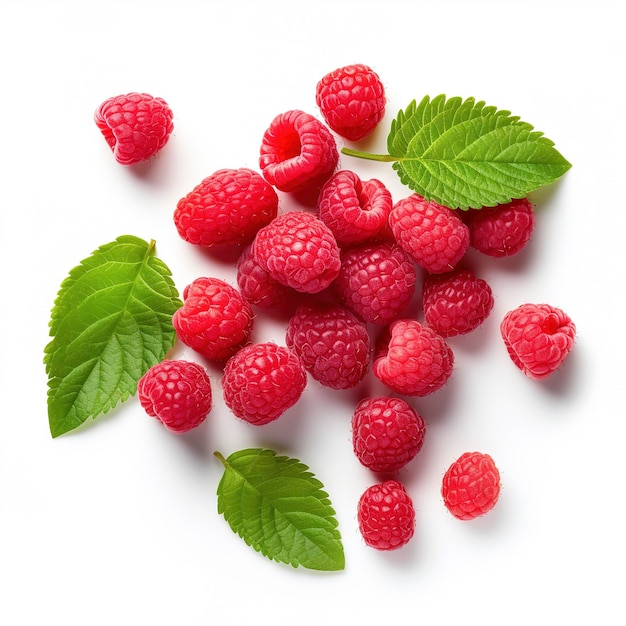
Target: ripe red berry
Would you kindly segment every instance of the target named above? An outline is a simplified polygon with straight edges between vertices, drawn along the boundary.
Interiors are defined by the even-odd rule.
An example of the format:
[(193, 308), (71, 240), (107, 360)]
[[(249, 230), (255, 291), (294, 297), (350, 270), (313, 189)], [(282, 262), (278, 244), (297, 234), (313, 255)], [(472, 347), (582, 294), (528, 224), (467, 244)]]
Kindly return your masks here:
[(382, 483), (373, 485), (365, 490), (358, 501), (357, 514), (360, 533), (368, 546), (383, 551), (395, 550), (407, 544), (414, 534), (415, 524), (415, 511), (413, 503), (403, 484), (395, 480), (387, 480)]
[(174, 432), (183, 433), (195, 428), (205, 420), (212, 407), (212, 394), (209, 376), (205, 369), (197, 363), (183, 360), (166, 360), (151, 367), (139, 380), (137, 388), (138, 397), (143, 408), (150, 416), (158, 418), (166, 428)]
[(501, 334), (508, 352), (515, 365), (529, 378), (539, 380), (546, 378), (559, 368), (573, 347), (576, 333), (575, 325), (568, 315), (560, 309), (548, 304), (526, 303), (507, 313), (502, 320), (500, 327)]
[(478, 452), (466, 452), (453, 463), (444, 474), (441, 491), (445, 506), (454, 517), (463, 520), (471, 520), (488, 512), (496, 505), (501, 489), (499, 472), (493, 460), (489, 455)]
[(116, 160), (123, 165), (131, 165), (150, 158), (165, 146), (173, 130), (173, 113), (164, 99), (143, 93), (132, 92), (107, 99), (97, 109), (94, 116), (95, 122), (114, 154)]

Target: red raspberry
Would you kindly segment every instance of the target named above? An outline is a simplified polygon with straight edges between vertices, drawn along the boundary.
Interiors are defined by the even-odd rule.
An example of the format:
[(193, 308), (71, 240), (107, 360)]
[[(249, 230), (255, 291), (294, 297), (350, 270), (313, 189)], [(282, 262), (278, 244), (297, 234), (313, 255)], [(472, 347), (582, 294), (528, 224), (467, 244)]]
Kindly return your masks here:
[(479, 210), (471, 211), (468, 217), (470, 236), (470, 242), (473, 248), (482, 253), (497, 258), (514, 255), (526, 246), (532, 235), (535, 223), (535, 216), (532, 204), (526, 199), (518, 199), (506, 204), (491, 208), (486, 207)]
[(417, 279), (415, 268), (410, 258), (399, 246), (392, 242), (381, 242), (358, 246), (344, 251), (341, 256), (341, 268), (332, 288), (339, 302), (354, 312), (367, 322), (385, 325), (397, 318), (402, 311), (407, 307), (413, 296)]
[(430, 328), (413, 319), (400, 319), (393, 322), (383, 331), (377, 343), (373, 369), (374, 375), (389, 388), (398, 393), (410, 396), (425, 396), (443, 387), (451, 375), (454, 363), (454, 354), (443, 338)]
[(121, 165), (131, 165), (150, 158), (165, 146), (173, 130), (173, 113), (164, 100), (144, 93), (129, 93), (106, 99), (95, 112), (95, 122), (113, 152), (116, 159)]
[(451, 271), (466, 253), (469, 245), (469, 228), (454, 211), (432, 201), (429, 202), (417, 194), (413, 194), (395, 203), (389, 217), (390, 226), (398, 244), (422, 267), (429, 273), (438, 274)]
[(346, 389), (354, 387), (363, 380), (368, 369), (369, 361), (370, 343), (366, 325), (350, 311), (340, 306), (326, 302), (313, 302), (300, 305), (289, 322), (286, 333), (286, 345), (297, 354), (312, 377), (324, 386), (336, 389)]
[(352, 419), (352, 438), (354, 452), (361, 464), (375, 472), (394, 472), (400, 469), (413, 459), (422, 448), (426, 427), (423, 419), (415, 409), (402, 399), (381, 396), (363, 399), (357, 404)]
[(221, 169), (207, 177), (188, 194), (178, 202), (174, 214), (174, 221), (179, 234), (183, 239), (192, 244), (204, 246), (239, 244), (247, 243), (252, 240), (258, 230), (276, 217), (278, 210), (278, 196), (272, 186), (259, 174), (247, 168), (238, 169)]
[(270, 342), (254, 344), (244, 347), (226, 363), (222, 380), (223, 394), (225, 403), (237, 417), (255, 425), (263, 425), (275, 420), (298, 401), (306, 385), (306, 372), (298, 356), (287, 348)]
[(253, 313), (250, 305), (236, 289), (221, 279), (202, 277), (193, 281), (183, 292), (184, 305), (173, 314), (172, 322), (178, 338), (185, 344), (211, 360), (225, 360), (247, 343), (252, 331)]
[(318, 198), (317, 209), (319, 218), (330, 228), (339, 244), (344, 246), (358, 244), (374, 239), (378, 235), (386, 228), (392, 205), (392, 196), (383, 183), (376, 179), (362, 181), (356, 173), (348, 170), (339, 170), (328, 180), (322, 189)]
[(384, 116), (386, 100), (384, 87), (378, 75), (368, 66), (361, 64), (355, 64), (336, 69), (323, 77), (316, 86), (316, 103), (329, 127), (340, 135), (349, 140), (356, 141), (362, 139), (371, 134)]
[(174, 432), (183, 433), (195, 428), (205, 420), (212, 407), (212, 394), (209, 376), (202, 366), (193, 362), (182, 360), (166, 360), (151, 367), (138, 382), (137, 391), (141, 405), (150, 416), (158, 418), (166, 428)]
[(567, 314), (560, 309), (548, 304), (538, 304), (528, 303), (520, 306), (506, 314), (501, 322), (500, 329), (507, 350), (515, 365), (529, 378), (537, 380), (545, 379), (558, 369), (573, 347), (576, 333), (575, 325)]
[(259, 230), (252, 244), (252, 254), (262, 268), (275, 280), (282, 284), (304, 293), (317, 293), (328, 287), (339, 273), (341, 263), (339, 247), (330, 229), (320, 220), (312, 214), (301, 211), (292, 211), (276, 217), (271, 223)]
[(443, 337), (449, 337), (470, 332), (482, 324), (488, 316), (494, 305), (494, 301), (491, 288), (485, 280), (479, 278), (468, 270), (456, 270), (448, 274), (436, 275), (426, 275), (423, 287), (423, 307), (426, 323)]
[(478, 452), (466, 452), (459, 457), (448, 469), (443, 477), (441, 493), (446, 507), (454, 517), (463, 520), (470, 520), (480, 516), (493, 509), (500, 495), (500, 474), (493, 460), (489, 455)]
[(338, 163), (339, 157), (335, 140), (329, 130), (318, 120), (309, 114), (298, 110), (292, 110), (277, 116), (264, 134), (261, 147), (259, 164), (263, 175), (269, 183), (284, 192), (296, 192), (315, 187), (321, 187), (332, 174)]
[(415, 524), (415, 511), (413, 503), (404, 486), (400, 482), (393, 480), (388, 480), (379, 484), (373, 485), (364, 491), (359, 500), (357, 508), (357, 514), (360, 531), (367, 545), (378, 550), (385, 551), (397, 549), (407, 544), (414, 534)]

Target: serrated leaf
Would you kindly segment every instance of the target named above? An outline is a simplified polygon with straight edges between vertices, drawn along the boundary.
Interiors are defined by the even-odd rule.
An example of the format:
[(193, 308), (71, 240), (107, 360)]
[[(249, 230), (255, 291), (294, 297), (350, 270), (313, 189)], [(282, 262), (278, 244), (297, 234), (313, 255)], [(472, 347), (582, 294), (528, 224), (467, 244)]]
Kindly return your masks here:
[(155, 254), (155, 244), (127, 234), (99, 248), (72, 270), (62, 283), (53, 307), (49, 324), (51, 340), (43, 351), (48, 379), (48, 416), (51, 435), (56, 437), (75, 429), (88, 420), (108, 411), (136, 392), (137, 382), (149, 367), (162, 360), (174, 344), (175, 334), (171, 321), (173, 313), (182, 305), (168, 268)]
[(345, 560), (343, 547), (334, 510), (321, 482), (310, 472), (308, 467), (296, 459), (277, 455), (273, 450), (253, 448), (235, 452), (225, 459), (219, 452), (214, 454), (223, 463), (225, 470), (217, 489), (218, 501), (218, 512), (223, 515), (233, 531), (239, 535), (247, 544), (268, 558), (296, 567), (301, 566), (313, 570), (334, 571), (345, 569)]

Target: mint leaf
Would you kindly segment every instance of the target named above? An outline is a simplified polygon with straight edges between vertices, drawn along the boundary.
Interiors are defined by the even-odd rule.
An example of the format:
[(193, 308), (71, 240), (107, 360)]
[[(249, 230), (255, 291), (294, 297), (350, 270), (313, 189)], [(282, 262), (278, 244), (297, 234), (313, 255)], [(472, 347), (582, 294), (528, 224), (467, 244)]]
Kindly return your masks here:
[(88, 419), (106, 412), (136, 392), (137, 382), (149, 367), (162, 360), (175, 341), (175, 334), (171, 321), (173, 313), (182, 305), (167, 266), (155, 256), (155, 244), (127, 234), (101, 247), (72, 270), (62, 283), (53, 307), (49, 324), (51, 340), (43, 351), (48, 379), (48, 416), (51, 435), (57, 437), (78, 427)]
[(276, 561), (315, 570), (334, 571), (345, 569), (345, 558), (335, 513), (321, 482), (314, 477), (307, 466), (296, 459), (276, 455), (274, 451), (266, 449), (246, 449), (231, 454), (226, 460), (218, 451), (214, 454), (223, 463), (225, 470), (218, 487), (218, 512), (223, 515), (233, 531), (239, 535), (247, 544), (265, 556)]
[(455, 209), (481, 208), (509, 202), (513, 199), (526, 197), (529, 193), (557, 180), (572, 166), (554, 147), (554, 143), (518, 117), (472, 98), (464, 100), (458, 97), (447, 99), (444, 94), (431, 99), (427, 95), (418, 105), (415, 100), (393, 120), (387, 140), (388, 155), (375, 155), (347, 148), (342, 148), (342, 153), (362, 158), (392, 162), (403, 184), (425, 198)]

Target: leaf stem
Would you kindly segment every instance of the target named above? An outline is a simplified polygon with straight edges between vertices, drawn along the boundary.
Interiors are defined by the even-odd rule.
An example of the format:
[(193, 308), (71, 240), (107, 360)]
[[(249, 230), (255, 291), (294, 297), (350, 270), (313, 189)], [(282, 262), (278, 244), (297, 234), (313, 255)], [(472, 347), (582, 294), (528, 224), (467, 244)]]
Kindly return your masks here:
[(223, 467), (227, 467), (228, 464), (226, 460), (222, 454), (218, 451), (214, 451), (213, 455), (225, 466)]
[(364, 159), (382, 162), (390, 162), (397, 161), (399, 157), (396, 157), (389, 155), (374, 154), (350, 148), (344, 147), (341, 149), (341, 153), (346, 155)]

